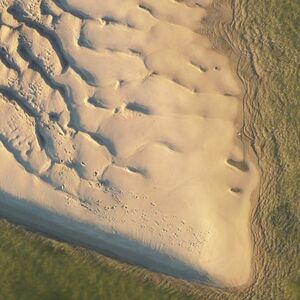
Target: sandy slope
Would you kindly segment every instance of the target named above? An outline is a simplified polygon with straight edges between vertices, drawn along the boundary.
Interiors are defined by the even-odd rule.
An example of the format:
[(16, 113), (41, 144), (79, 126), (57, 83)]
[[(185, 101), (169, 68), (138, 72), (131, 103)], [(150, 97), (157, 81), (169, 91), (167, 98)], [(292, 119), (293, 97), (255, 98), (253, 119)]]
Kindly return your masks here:
[(242, 108), (239, 88), (226, 58), (212, 50), (209, 41), (197, 32), (210, 1), (130, 0), (7, 1), (0, 2), (1, 11), (0, 46), (1, 51), (0, 72), (0, 168), (1, 212), (60, 236), (116, 255), (129, 261), (141, 264), (158, 271), (189, 279), (205, 281), (213, 284), (234, 286), (248, 282), (251, 270), (251, 248), (249, 228), (250, 196), (257, 182), (257, 173), (252, 163), (247, 158), (238, 137), (237, 121), (241, 118)]

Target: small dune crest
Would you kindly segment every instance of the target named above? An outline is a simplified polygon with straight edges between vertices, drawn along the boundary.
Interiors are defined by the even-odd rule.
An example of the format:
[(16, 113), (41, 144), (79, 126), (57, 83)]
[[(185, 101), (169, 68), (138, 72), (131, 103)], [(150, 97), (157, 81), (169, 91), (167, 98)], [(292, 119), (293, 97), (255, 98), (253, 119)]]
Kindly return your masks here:
[[(14, 0), (1, 2), (0, 53), (0, 157), (7, 161), (0, 173), (0, 190), (11, 195), (11, 203), (23, 203), (24, 219), (31, 205), (40, 207), (48, 231), (71, 237), (86, 245), (111, 252), (122, 258), (167, 274), (219, 286), (238, 286), (248, 282), (251, 271), (251, 242), (249, 233), (250, 197), (257, 183), (257, 172), (239, 138), (236, 122), (242, 115), (241, 92), (227, 58), (213, 50), (207, 38), (199, 34), (201, 23), (212, 0), (188, 0), (182, 1), (160, 0), (90, 0), (86, 1)], [(6, 179), (13, 176), (18, 184), (14, 186)]]

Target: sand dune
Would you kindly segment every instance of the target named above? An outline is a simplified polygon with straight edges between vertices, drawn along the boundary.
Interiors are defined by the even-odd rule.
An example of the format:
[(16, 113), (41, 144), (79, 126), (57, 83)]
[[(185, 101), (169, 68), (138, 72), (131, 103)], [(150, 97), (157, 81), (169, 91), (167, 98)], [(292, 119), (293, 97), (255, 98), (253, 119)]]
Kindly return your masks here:
[(0, 213), (15, 218), (63, 238), (89, 246), (160, 272), (215, 285), (237, 286), (247, 282), (251, 272), (251, 240), (249, 227), (251, 207), (250, 198), (257, 183), (257, 172), (238, 136), (242, 114), (241, 91), (227, 58), (213, 50), (207, 38), (197, 33), (211, 1), (131, 0), (63, 0), (59, 1), (41, 0), (1, 1), (0, 53), (0, 182), (1, 200)]

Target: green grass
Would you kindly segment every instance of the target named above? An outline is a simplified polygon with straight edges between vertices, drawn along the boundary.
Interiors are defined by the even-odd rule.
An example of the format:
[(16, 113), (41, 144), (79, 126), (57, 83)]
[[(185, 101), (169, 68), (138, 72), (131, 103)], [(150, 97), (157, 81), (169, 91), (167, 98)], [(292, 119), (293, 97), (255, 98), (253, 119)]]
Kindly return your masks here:
[(264, 299), (300, 299), (299, 289), (300, 273), (299, 247), (300, 243), (300, 212), (299, 199), (300, 165), (299, 161), (300, 137), (300, 78), (299, 74), (300, 36), (299, 28), (300, 20), (300, 1), (290, 0), (246, 1), (234, 0), (230, 2), (234, 9), (233, 20), (220, 29), (236, 53), (242, 54), (238, 63), (238, 72), (246, 86), (244, 132), (249, 142), (259, 158), (259, 164), (261, 171), (261, 182), (258, 205), (253, 218), (257, 276), (252, 286), (245, 290), (241, 297)]
[(290, 0), (281, 1), (277, 0), (261, 1), (248, 0), (242, 7), (236, 5), (241, 13), (248, 16), (243, 24), (238, 18), (233, 22), (235, 30), (243, 37), (237, 44), (240, 48), (248, 53), (239, 72), (250, 84), (248, 100), (250, 107), (249, 113), (251, 122), (246, 124), (246, 132), (250, 137), (253, 147), (258, 154), (260, 166), (262, 170), (262, 180), (259, 203), (254, 220), (254, 225), (258, 233), (255, 237), (258, 245), (256, 251), (261, 257), (256, 264), (263, 276), (258, 277), (254, 288), (258, 290), (260, 295), (266, 297), (271, 294), (278, 299), (299, 299), (299, 278), (300, 263), (299, 259), (300, 233), (299, 222), (300, 218), (299, 193), (300, 171), (299, 155), (300, 143), (300, 78), (299, 74), (300, 36), (299, 26), (300, 22), (300, 1)]
[[(299, 197), (300, 168), (299, 163), (300, 136), (299, 65), (300, 38), (299, 34), (300, 14), (300, 0), (219, 0), (222, 5), (230, 4), (234, 9), (234, 16), (232, 21), (216, 25), (211, 32), (212, 37), (219, 42), (221, 34), (228, 42), (217, 44), (224, 49), (228, 49), (228, 45), (237, 53), (243, 53), (238, 65), (239, 76), (244, 80), (247, 93), (245, 99), (245, 134), (258, 157), (262, 175), (262, 180), (259, 195), (259, 201), (254, 213), (253, 223), (256, 259), (255, 264), (257, 275), (252, 285), (244, 289), (223, 291), (202, 287), (189, 286), (151, 274), (104, 257), (98, 254), (54, 241), (26, 231), (5, 221), (0, 221), (0, 299), (133, 299), (187, 299), (191, 298), (206, 299), (300, 299), (299, 255), (300, 235), (299, 222), (300, 218)], [(194, 297), (186, 295), (188, 291), (195, 293)]]
[(0, 299), (28, 299), (32, 300), (37, 299), (51, 299), (55, 300), (64, 299), (136, 299), (169, 299), (170, 295), (176, 299), (183, 299), (182, 295), (178, 297), (174, 291), (167, 293), (163, 288), (157, 287), (143, 279), (145, 273), (141, 271), (130, 271), (130, 267), (95, 253), (44, 238), (36, 234), (28, 232), (5, 221), (0, 221), (0, 263), (1, 269), (0, 292)]

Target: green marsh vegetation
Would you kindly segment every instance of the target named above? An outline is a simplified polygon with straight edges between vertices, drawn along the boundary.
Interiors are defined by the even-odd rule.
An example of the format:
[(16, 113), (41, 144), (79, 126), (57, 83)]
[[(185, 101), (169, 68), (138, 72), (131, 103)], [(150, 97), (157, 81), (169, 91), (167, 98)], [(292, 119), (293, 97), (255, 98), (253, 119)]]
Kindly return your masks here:
[(245, 87), (244, 109), (245, 119), (243, 130), (245, 139), (257, 154), (261, 177), (258, 203), (254, 205), (252, 228), (255, 245), (254, 250), (255, 257), (254, 262), (255, 276), (253, 282), (250, 286), (236, 290), (222, 290), (186, 284), (168, 279), (115, 261), (98, 254), (48, 239), (26, 231), (5, 221), (0, 221), (0, 299), (157, 299), (300, 299), (299, 253), (300, 241), (300, 216), (299, 197), (300, 167), (299, 162), (300, 110), (299, 69), (300, 35), (299, 31), (300, 17), (300, 0), (270, 0), (266, 1), (248, 0), (215, 0), (215, 7), (230, 6), (234, 11), (231, 19), (217, 24), (208, 33), (216, 42), (216, 46), (228, 53), (235, 53), (238, 74)]
[(155, 285), (147, 281), (146, 277), (148, 272), (136, 267), (131, 267), (91, 251), (52, 240), (31, 232), (2, 220), (0, 224), (0, 270), (1, 274), (0, 287), (0, 300), (28, 300), (42, 300), (93, 299), (125, 300), (138, 299), (171, 299), (184, 299), (179, 293), (167, 291), (165, 287), (160, 287), (159, 277)]
[(212, 34), (217, 42), (217, 46), (229, 54), (235, 52), (237, 72), (244, 86), (245, 91), (244, 104), (244, 115), (243, 138), (249, 143), (256, 154), (261, 175), (261, 181), (258, 193), (259, 198), (254, 210), (252, 220), (252, 230), (254, 241), (254, 266), (256, 275), (251, 286), (234, 294), (230, 297), (241, 299), (300, 299), (300, 211), (299, 200), (300, 164), (299, 160), (300, 138), (300, 67), (299, 63), (300, 51), (300, 33), (299, 29), (300, 19), (300, 1), (290, 0), (249, 1), (233, 0), (231, 1), (218, 1), (219, 5), (229, 4), (233, 10), (232, 19), (218, 26)]
[(272, 299), (300, 299), (300, 217), (299, 194), (300, 170), (299, 154), (300, 146), (300, 69), (299, 65), (300, 49), (300, 33), (299, 29), (300, 19), (300, 1), (295, 0), (243, 1), (234, 0), (233, 4), (235, 15), (232, 22), (224, 29), (231, 34), (232, 47), (242, 53), (238, 68), (240, 77), (244, 80), (246, 89), (245, 108), (246, 115), (244, 131), (257, 155), (261, 174), (261, 181), (258, 204), (253, 216), (253, 227), (256, 261), (256, 271), (257, 275), (251, 290), (251, 298)]

